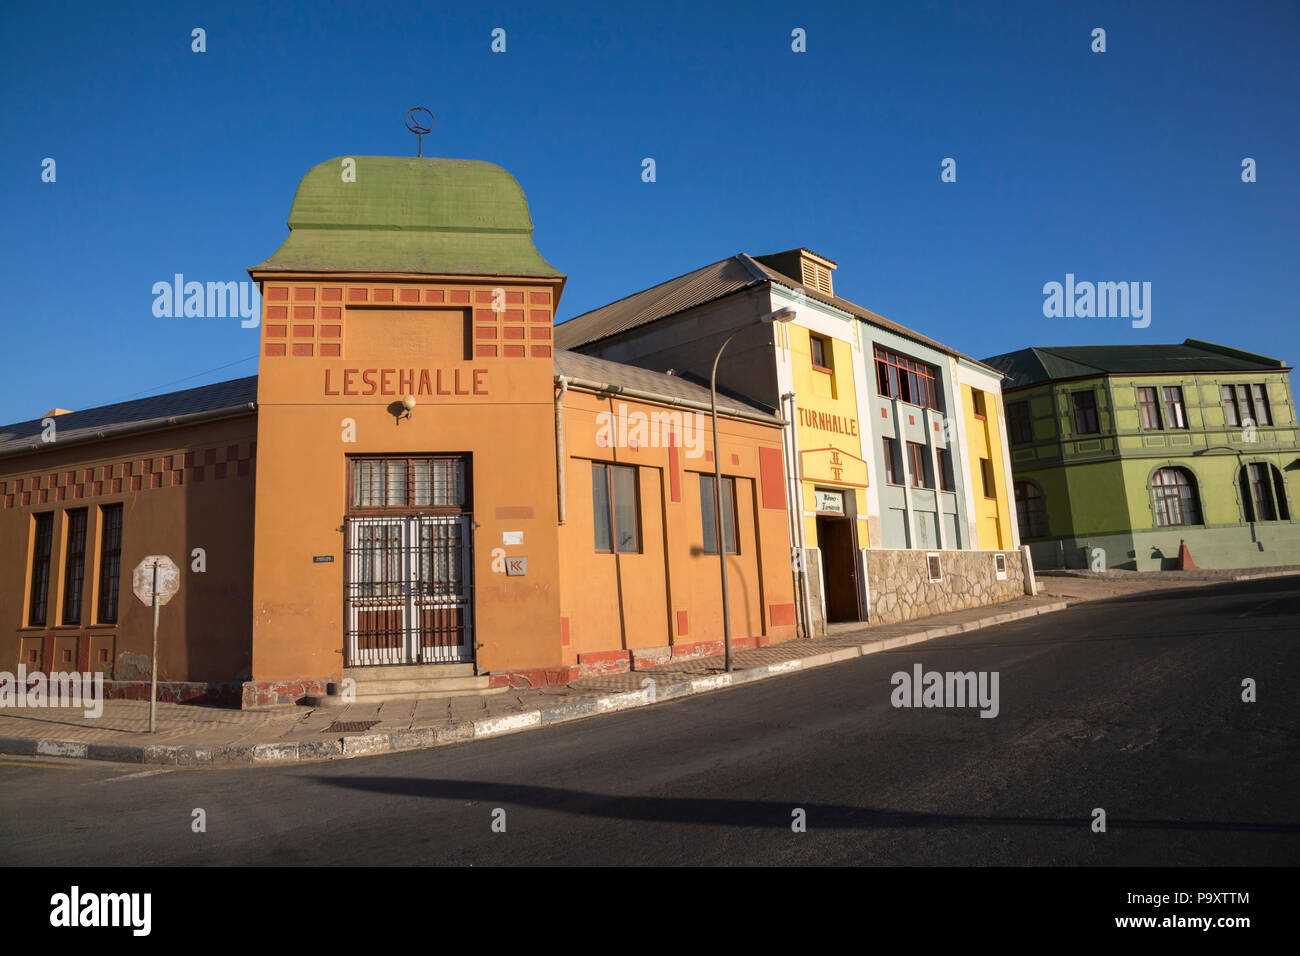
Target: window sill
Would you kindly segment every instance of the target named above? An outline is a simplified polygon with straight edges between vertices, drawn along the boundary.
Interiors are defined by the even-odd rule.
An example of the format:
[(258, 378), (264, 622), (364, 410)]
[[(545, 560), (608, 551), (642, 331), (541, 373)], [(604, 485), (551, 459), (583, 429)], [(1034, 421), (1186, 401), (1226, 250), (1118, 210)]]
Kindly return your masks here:
[(815, 364), (811, 365), (812, 370), (829, 375), (833, 375), (833, 369)]

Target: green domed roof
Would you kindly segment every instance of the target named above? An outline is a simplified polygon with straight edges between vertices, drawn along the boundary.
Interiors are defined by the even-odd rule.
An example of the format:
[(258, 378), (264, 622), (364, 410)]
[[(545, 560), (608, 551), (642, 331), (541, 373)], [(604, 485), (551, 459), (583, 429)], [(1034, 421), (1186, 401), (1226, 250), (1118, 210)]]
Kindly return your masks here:
[(271, 257), (249, 271), (365, 272), (558, 277), (563, 275), (540, 256), (532, 241), (533, 225), (523, 191), (508, 171), (487, 162), (451, 159), (355, 156), (355, 182), (343, 181), (345, 156), (323, 162), (309, 170), (298, 187), (288, 221), (290, 235)]

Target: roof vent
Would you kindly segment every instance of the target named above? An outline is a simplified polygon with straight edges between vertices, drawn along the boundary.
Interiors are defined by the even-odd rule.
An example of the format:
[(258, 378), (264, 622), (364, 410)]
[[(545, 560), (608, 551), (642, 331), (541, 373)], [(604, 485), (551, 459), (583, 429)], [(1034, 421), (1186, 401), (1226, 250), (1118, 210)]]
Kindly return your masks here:
[(804, 286), (806, 290), (830, 297), (834, 296), (832, 273), (837, 267), (836, 263), (805, 248), (799, 248), (775, 254), (754, 257), (759, 261), (779, 272), (797, 281)]

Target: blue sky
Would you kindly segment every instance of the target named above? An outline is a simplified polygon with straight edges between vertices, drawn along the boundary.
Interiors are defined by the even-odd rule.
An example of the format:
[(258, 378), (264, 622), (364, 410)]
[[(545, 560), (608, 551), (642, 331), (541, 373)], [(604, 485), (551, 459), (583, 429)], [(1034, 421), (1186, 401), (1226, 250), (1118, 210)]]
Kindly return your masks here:
[[(415, 139), (401, 124), (407, 107), (425, 104), (437, 117), (424, 154), (490, 160), (513, 172), (529, 199), (539, 251), (568, 277), (561, 320), (742, 250), (756, 255), (803, 245), (838, 262), (836, 292), (978, 358), (1030, 345), (1175, 342), (1200, 337), (1300, 362), (1294, 285), (1300, 272), (1300, 100), (1294, 50), (1300, 37), (1300, 5), (1252, 3), (743, 3), (527, 7), (427, 3), (8, 3), (0, 7), (0, 167), (5, 187), (0, 422), (30, 420), (55, 405), (75, 409), (255, 373), (258, 332), (233, 319), (155, 318), (151, 286), (178, 273), (203, 281), (237, 281), (280, 245), (296, 183), (315, 162), (342, 155), (414, 155)], [(1151, 325), (1139, 330), (1124, 319), (1044, 318), (1042, 286), (1069, 273), (1081, 280), (1151, 282)], [(192, 28), (206, 30), (207, 53), (190, 52)], [(1242, 158), (1256, 159), (1258, 182), (1241, 182)], [(943, 158), (957, 160), (957, 182), (939, 181)], [(491, 53), (491, 30), (506, 29), (506, 53)], [(792, 29), (806, 30), (807, 53), (791, 51)], [(1106, 29), (1106, 53), (1091, 52), (1093, 28)], [(40, 181), (44, 157), (56, 159), (56, 182)], [(641, 182), (644, 157), (655, 158), (657, 182)]]

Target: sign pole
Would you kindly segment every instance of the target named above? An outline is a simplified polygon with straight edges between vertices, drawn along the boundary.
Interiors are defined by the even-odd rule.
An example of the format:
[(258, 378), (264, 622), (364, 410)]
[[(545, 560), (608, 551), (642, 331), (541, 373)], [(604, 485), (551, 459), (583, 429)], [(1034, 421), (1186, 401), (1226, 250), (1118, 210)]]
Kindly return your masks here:
[(151, 688), (149, 715), (149, 733), (155, 733), (156, 703), (157, 695), (156, 691), (158, 667), (157, 657), (158, 651), (158, 630), (160, 606), (158, 600), (158, 584), (159, 562), (155, 560), (152, 566), (152, 590), (153, 626), (152, 645)]

